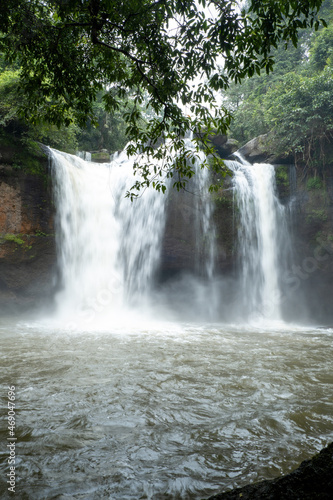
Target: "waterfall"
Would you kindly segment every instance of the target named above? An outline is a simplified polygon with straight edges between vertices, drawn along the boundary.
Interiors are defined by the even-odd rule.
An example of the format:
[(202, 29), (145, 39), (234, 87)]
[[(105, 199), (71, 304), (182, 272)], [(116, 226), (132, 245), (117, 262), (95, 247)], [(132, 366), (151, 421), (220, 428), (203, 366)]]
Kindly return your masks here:
[(280, 275), (286, 259), (284, 254), (289, 246), (289, 238), (286, 225), (285, 208), (279, 201), (276, 194), (275, 177), (274, 167), (269, 164), (256, 164), (252, 165), (239, 156), (238, 161), (226, 161), (227, 166), (233, 171), (235, 214), (237, 227), (240, 275), (240, 297), (239, 304), (245, 317), (262, 317), (274, 320), (281, 320), (282, 316), (281, 308), (283, 300), (280, 284)]
[[(134, 177), (133, 168), (134, 161), (128, 157), (125, 151), (113, 156), (110, 163), (104, 164), (85, 161), (82, 157), (74, 156), (50, 149), (54, 182), (54, 194), (56, 209), (56, 232), (61, 286), (56, 298), (58, 309), (62, 314), (69, 317), (74, 313), (87, 316), (98, 313), (117, 314), (119, 310), (145, 306), (154, 296), (153, 292), (159, 267), (166, 217), (167, 196), (151, 188), (146, 189), (132, 202), (124, 196), (139, 176)], [(212, 201), (208, 195), (209, 171), (205, 168), (201, 168), (201, 157), (195, 161), (194, 167), (196, 174), (191, 182), (193, 193), (195, 220), (193, 229), (196, 233), (196, 273), (211, 280), (214, 270), (214, 232), (212, 222)], [(185, 139), (187, 148), (193, 147), (190, 139)]]
[(54, 180), (54, 194), (57, 211), (56, 220), (56, 233), (62, 288), (57, 297), (58, 307), (64, 313), (110, 310), (117, 310), (130, 302), (143, 301), (149, 294), (153, 285), (155, 272), (159, 264), (161, 240), (164, 230), (166, 197), (152, 189), (147, 189), (141, 197), (131, 202), (125, 195), (127, 190), (134, 184), (133, 163), (124, 152), (109, 164), (100, 164), (88, 162), (78, 157), (56, 151), (50, 150)]

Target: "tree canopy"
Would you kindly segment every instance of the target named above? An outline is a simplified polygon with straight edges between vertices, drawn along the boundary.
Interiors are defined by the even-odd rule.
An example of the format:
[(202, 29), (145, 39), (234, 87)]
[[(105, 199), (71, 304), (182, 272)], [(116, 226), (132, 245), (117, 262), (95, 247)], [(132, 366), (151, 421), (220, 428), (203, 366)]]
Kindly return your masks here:
[[(207, 153), (214, 153), (207, 139), (212, 131), (225, 132), (230, 124), (230, 111), (216, 102), (216, 92), (228, 89), (230, 82), (239, 82), (264, 70), (269, 73), (275, 65), (271, 50), (281, 42), (298, 44), (298, 30), (311, 26), (317, 29), (320, 24), (318, 12), (323, 0), (286, 1), (282, 0), (249, 0), (244, 6), (233, 0), (120, 0), (7, 0), (0, 12), (0, 49), (9, 63), (19, 62), (19, 89), (27, 97), (22, 100), (22, 112), (35, 124), (42, 118), (59, 126), (73, 122), (83, 125), (96, 119), (95, 99), (102, 91), (105, 110), (115, 112), (126, 97), (131, 103), (124, 115), (129, 139), (135, 141), (128, 146), (129, 153), (137, 154), (143, 151), (152, 157), (165, 158), (165, 167), (156, 168), (153, 161), (141, 169), (142, 176), (135, 187), (151, 184), (164, 191), (163, 179), (177, 174), (175, 184), (179, 189), (193, 173), (192, 166), (183, 138), (190, 131), (194, 132), (199, 147), (204, 147)], [(162, 137), (170, 140), (157, 149), (155, 145)], [(179, 152), (174, 162), (173, 151)], [(145, 107), (150, 109), (151, 113), (145, 113)], [(218, 162), (215, 168), (224, 168)]]
[(273, 54), (275, 61), (275, 71), (268, 75), (255, 75), (252, 79), (248, 79), (241, 85), (232, 85), (227, 93), (226, 105), (233, 111), (234, 120), (231, 126), (232, 135), (243, 143), (261, 134), (269, 134), (267, 138), (274, 151), (288, 158), (293, 156), (296, 165), (301, 165), (305, 172), (311, 175), (324, 174), (325, 166), (332, 161), (333, 119), (333, 32), (332, 28), (333, 12), (333, 0), (325, 0), (320, 15), (324, 17), (328, 24), (314, 33), (313, 29), (308, 29), (299, 34), (298, 48), (289, 47), (285, 52), (281, 43)]

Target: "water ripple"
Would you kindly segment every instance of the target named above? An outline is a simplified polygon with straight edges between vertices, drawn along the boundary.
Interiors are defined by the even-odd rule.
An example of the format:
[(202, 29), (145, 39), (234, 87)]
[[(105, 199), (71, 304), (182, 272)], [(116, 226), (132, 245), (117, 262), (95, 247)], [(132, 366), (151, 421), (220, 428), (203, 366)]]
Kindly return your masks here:
[[(69, 338), (67, 334), (37, 326), (28, 329), (21, 325), (2, 331), (3, 369), (0, 378), (4, 385), (15, 384), (17, 391), (17, 463), (19, 496), (23, 499), (158, 499), (200, 499), (217, 491), (285, 473), (332, 440), (333, 421), (332, 384), (332, 330), (268, 330), (217, 326), (175, 325), (175, 332), (148, 329), (127, 335), (116, 332), (85, 332)], [(0, 492), (5, 495), (6, 454), (2, 453)], [(2, 420), (0, 436), (4, 442), (8, 433)]]

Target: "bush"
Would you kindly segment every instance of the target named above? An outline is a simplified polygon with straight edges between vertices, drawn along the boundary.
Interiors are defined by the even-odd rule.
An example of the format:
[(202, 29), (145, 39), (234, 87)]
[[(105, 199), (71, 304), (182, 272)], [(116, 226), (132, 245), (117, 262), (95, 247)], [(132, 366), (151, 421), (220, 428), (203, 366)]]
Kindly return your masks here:
[(322, 189), (323, 185), (323, 183), (319, 177), (314, 177), (308, 179), (306, 186), (308, 190), (317, 190)]

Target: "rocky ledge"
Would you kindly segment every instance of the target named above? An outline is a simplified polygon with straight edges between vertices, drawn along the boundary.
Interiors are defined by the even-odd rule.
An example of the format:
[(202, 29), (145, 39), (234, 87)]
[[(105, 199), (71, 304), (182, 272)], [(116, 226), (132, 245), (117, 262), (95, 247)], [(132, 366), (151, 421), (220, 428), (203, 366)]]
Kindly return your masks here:
[(328, 447), (324, 448), (319, 454), (315, 455), (312, 459), (302, 462), (300, 466), (289, 474), (273, 480), (267, 480), (229, 491), (212, 496), (207, 500), (309, 500), (329, 500), (333, 498), (333, 442)]

